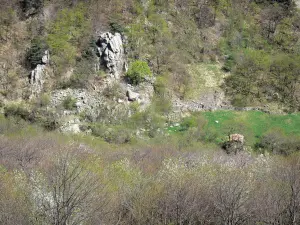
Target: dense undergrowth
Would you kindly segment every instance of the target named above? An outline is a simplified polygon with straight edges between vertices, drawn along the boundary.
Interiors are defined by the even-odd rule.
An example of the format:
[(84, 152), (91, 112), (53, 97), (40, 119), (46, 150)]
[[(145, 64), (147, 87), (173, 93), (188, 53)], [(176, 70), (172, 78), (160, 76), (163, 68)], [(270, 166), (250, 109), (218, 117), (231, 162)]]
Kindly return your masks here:
[[(297, 224), (300, 218), (299, 211), (300, 196), (298, 191), (300, 187), (300, 158), (298, 153), (293, 153), (289, 156), (262, 155), (258, 157), (245, 152), (229, 156), (215, 147), (203, 144), (196, 147), (179, 145), (178, 138), (158, 138), (153, 142), (141, 140), (130, 144), (109, 144), (100, 139), (89, 136), (67, 136), (56, 133), (48, 133), (21, 122), (1, 120), (0, 155), (1, 168), (0, 173), (1, 180), (0, 191), (0, 224), (75, 224), (79, 222), (83, 224), (229, 224), (293, 224)], [(221, 123), (225, 119), (218, 113)]]

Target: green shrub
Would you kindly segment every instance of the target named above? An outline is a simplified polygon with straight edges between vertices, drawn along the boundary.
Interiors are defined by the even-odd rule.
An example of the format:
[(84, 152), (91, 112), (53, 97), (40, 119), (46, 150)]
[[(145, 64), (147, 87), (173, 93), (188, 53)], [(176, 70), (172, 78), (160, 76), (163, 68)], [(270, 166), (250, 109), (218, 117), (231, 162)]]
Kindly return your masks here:
[(110, 22), (109, 26), (110, 26), (111, 31), (115, 33), (115, 32), (119, 33), (123, 33), (125, 30), (124, 26), (120, 24), (117, 22)]
[(28, 66), (32, 69), (33, 69), (39, 64), (42, 62), (42, 58), (44, 54), (46, 49), (47, 49), (47, 45), (43, 40), (36, 38), (31, 41), (31, 46), (28, 50), (26, 54), (26, 58)]
[(101, 78), (105, 78), (107, 75), (105, 71), (101, 69), (98, 71), (97, 71), (96, 75)]
[(96, 40), (94, 38), (90, 38), (90, 41), (87, 43), (82, 52), (82, 58), (86, 60), (92, 61), (96, 61), (97, 57), (97, 53), (96, 55), (97, 49)]
[(231, 54), (229, 55), (227, 55), (225, 61), (225, 62), (222, 68), (225, 72), (230, 72), (233, 67), (235, 62), (234, 60), (234, 56)]
[(95, 74), (94, 65), (93, 61), (90, 61), (86, 59), (80, 59), (76, 64), (76, 66), (72, 75), (66, 85), (71, 88), (88, 88), (89, 81), (94, 78)]
[(121, 144), (130, 142), (131, 138), (131, 131), (127, 128), (121, 125), (113, 126), (109, 127), (103, 124), (96, 124), (91, 127), (92, 129), (92, 134), (95, 136), (101, 137), (102, 138), (109, 143)]
[(126, 74), (127, 79), (128, 77), (129, 82), (135, 85), (136, 85), (142, 82), (147, 76), (151, 76), (152, 74), (150, 68), (147, 63), (143, 61), (138, 60), (131, 63), (131, 64)]
[(78, 4), (75, 8), (68, 9), (64, 9), (59, 12), (55, 21), (51, 24), (47, 38), (47, 43), (50, 48), (52, 56), (52, 61), (55, 66), (56, 70), (58, 74), (64, 71), (69, 66), (74, 66), (76, 62), (76, 55), (78, 51), (79, 46), (83, 39), (88, 33), (89, 35), (90, 25), (89, 21), (87, 17), (87, 11), (86, 7), (82, 4)]
[(164, 96), (166, 94), (166, 90), (168, 86), (168, 75), (163, 75), (165, 76), (160, 76), (156, 77), (156, 80), (154, 86), (155, 93), (160, 96)]
[(300, 151), (300, 139), (292, 136), (288, 137), (284, 135), (277, 131), (274, 131), (262, 136), (259, 141), (255, 146), (257, 151), (263, 153), (266, 151), (270, 152), (274, 154), (288, 155), (294, 153), (292, 152)]
[(63, 107), (68, 110), (74, 110), (76, 108), (76, 104), (77, 100), (71, 96), (67, 96), (64, 100), (63, 103)]
[(17, 117), (27, 121), (30, 120), (31, 120), (31, 114), (27, 107), (25, 105), (21, 104), (11, 104), (4, 107), (4, 113), (5, 117)]
[(50, 103), (50, 98), (49, 94), (44, 93), (44, 94), (41, 95), (37, 102), (38, 106), (43, 107), (45, 107), (49, 105)]
[(141, 128), (145, 130), (145, 134), (152, 138), (160, 134), (164, 127), (165, 123), (165, 118), (158, 114), (152, 109), (154, 108), (149, 108), (146, 110), (141, 112), (137, 112), (131, 116), (130, 120), (128, 121), (128, 125), (135, 129), (141, 129)]
[(181, 124), (182, 130), (186, 130), (192, 127), (196, 127), (197, 125), (197, 117), (193, 116), (188, 117), (184, 118)]
[(156, 96), (155, 98), (154, 96), (153, 102), (153, 106), (156, 112), (159, 113), (167, 114), (168, 113), (172, 110), (172, 103), (170, 99), (165, 96)]
[(58, 129), (61, 125), (57, 117), (53, 114), (50, 114), (46, 115), (46, 116), (42, 118), (41, 123), (42, 127), (46, 128), (44, 129), (48, 131), (53, 131)]
[(122, 98), (124, 95), (123, 91), (119, 83), (115, 82), (117, 83), (111, 84), (113, 85), (108, 86), (104, 89), (103, 94), (104, 96), (110, 99), (117, 98), (115, 99)]

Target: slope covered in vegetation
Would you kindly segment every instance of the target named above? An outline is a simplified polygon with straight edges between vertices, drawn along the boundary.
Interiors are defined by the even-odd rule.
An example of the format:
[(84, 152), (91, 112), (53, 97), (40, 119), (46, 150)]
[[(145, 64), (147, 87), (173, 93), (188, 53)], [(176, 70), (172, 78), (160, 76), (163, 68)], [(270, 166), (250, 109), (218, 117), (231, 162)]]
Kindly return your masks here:
[(300, 223), (300, 14), (295, 0), (0, 0), (0, 216), (0, 224), (14, 225), (19, 224), (87, 225), (92, 224), (162, 224), (166, 225), (203, 224), (230, 225), (295, 225)]

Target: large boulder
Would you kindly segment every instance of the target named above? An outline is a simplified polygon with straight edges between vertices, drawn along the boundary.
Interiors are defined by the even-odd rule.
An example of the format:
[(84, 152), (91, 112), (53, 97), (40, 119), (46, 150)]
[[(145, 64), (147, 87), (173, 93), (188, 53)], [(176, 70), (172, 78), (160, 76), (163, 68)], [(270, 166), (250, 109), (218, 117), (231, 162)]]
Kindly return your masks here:
[(239, 142), (243, 144), (244, 144), (244, 136), (240, 134), (232, 134), (230, 135), (229, 136), (229, 141), (234, 142)]
[(228, 154), (237, 154), (239, 152), (244, 150), (244, 136), (240, 134), (232, 134), (230, 135), (229, 136), (229, 140), (224, 143), (223, 144), (223, 148), (226, 152)]
[(98, 49), (98, 53), (100, 58), (100, 62), (101, 66), (105, 68), (113, 78), (119, 79), (125, 67), (124, 50), (122, 38), (121, 34), (117, 33), (113, 34), (107, 32), (100, 35), (98, 40), (97, 43)]

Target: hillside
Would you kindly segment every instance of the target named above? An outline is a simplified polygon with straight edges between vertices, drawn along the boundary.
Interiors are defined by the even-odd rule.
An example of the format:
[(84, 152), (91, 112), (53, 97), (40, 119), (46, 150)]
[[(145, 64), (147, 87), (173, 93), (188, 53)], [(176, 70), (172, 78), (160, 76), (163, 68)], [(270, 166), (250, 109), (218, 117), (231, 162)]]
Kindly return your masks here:
[(83, 224), (151, 224), (178, 225), (191, 224), (250, 225), (258, 224), (267, 225), (300, 224), (300, 1), (296, 0), (0, 0), (0, 224), (51, 224), (56, 225)]

